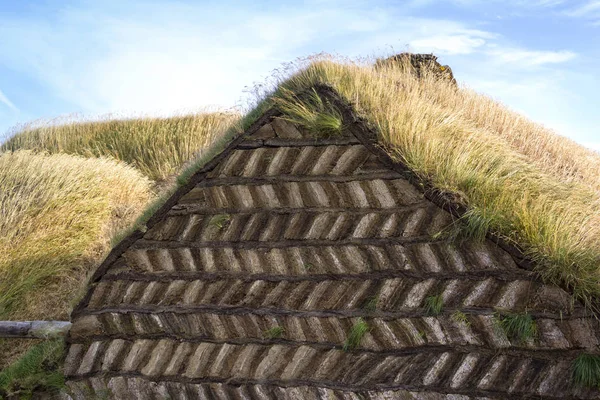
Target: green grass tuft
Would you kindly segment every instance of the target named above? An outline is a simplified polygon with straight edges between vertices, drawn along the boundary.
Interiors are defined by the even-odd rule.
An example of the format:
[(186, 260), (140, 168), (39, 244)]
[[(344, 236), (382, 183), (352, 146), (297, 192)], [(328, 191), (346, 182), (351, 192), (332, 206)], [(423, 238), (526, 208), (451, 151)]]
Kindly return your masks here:
[(443, 299), (441, 294), (433, 296), (426, 297), (424, 305), (425, 313), (430, 316), (436, 316), (440, 314), (443, 308)]
[(311, 263), (307, 263), (303, 264), (303, 265), (306, 270), (306, 271), (310, 271), (314, 269), (314, 265)]
[(471, 323), (466, 314), (459, 310), (456, 310), (451, 316), (452, 320), (459, 323), (465, 324), (466, 326), (470, 326)]
[(368, 298), (367, 298), (363, 307), (366, 311), (368, 311), (372, 312), (376, 311), (377, 304), (378, 300), (378, 296), (372, 296)]
[(521, 342), (537, 337), (537, 327), (536, 323), (528, 312), (513, 314), (505, 314), (496, 318), (500, 326), (504, 331), (509, 339)]
[(600, 388), (600, 356), (582, 353), (574, 360), (571, 367), (572, 371), (572, 382), (577, 386), (592, 388)]
[(34, 390), (39, 390), (54, 394), (64, 387), (64, 377), (60, 371), (62, 361), (64, 353), (64, 341), (60, 339), (42, 342), (34, 346), (21, 358), (16, 362), (0, 372), (0, 398), (9, 398), (30, 399)]
[(230, 221), (231, 217), (229, 214), (217, 214), (219, 215), (214, 215), (211, 219), (209, 223), (209, 225), (214, 226), (220, 229), (221, 229)]
[(341, 114), (339, 110), (319, 96), (314, 89), (304, 96), (299, 96), (295, 93), (285, 89), (281, 89), (279, 93), (274, 99), (277, 106), (284, 114), (282, 118), (292, 123), (303, 127), (316, 137), (329, 137), (341, 134), (343, 124)]
[(285, 331), (284, 327), (276, 326), (265, 331), (264, 334), (265, 338), (270, 339), (276, 339), (281, 337)]
[(349, 332), (346, 340), (343, 345), (343, 350), (348, 351), (352, 350), (358, 347), (361, 341), (364, 336), (370, 329), (367, 323), (360, 317), (357, 322), (353, 325)]

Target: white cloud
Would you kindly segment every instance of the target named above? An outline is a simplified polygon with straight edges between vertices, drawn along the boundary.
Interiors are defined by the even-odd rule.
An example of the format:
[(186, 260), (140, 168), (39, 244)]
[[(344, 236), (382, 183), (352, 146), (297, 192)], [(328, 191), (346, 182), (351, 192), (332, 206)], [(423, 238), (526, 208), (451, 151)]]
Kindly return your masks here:
[(411, 0), (408, 4), (413, 7), (422, 7), (430, 5), (434, 3), (452, 3), (459, 6), (470, 7), (477, 5), (489, 5), (495, 3), (500, 3), (505, 6), (525, 8), (552, 8), (566, 3), (568, 0)]
[(593, 0), (587, 2), (584, 4), (577, 7), (567, 9), (562, 13), (569, 17), (577, 18), (585, 20), (589, 22), (591, 26), (600, 26), (600, 0)]
[(438, 35), (413, 40), (409, 44), (416, 52), (432, 52), (449, 55), (466, 54), (472, 53), (485, 44), (489, 35), (476, 34)]
[(569, 10), (565, 12), (566, 15), (574, 17), (582, 17), (597, 16), (600, 11), (600, 1), (594, 0), (586, 3), (578, 7)]
[(488, 51), (487, 54), (489, 55), (495, 60), (502, 63), (513, 64), (520, 66), (525, 66), (529, 67), (534, 66), (538, 66), (546, 64), (553, 64), (566, 62), (576, 57), (576, 53), (569, 51), (536, 51), (511, 48), (501, 48)]
[[(399, 14), (398, 8), (355, 2), (342, 8), (327, 1), (320, 1), (318, 7), (282, 5), (256, 11), (252, 5), (183, 5), (172, 2), (167, 9), (155, 3), (106, 2), (90, 2), (84, 7), (73, 6), (58, 13), (55, 21), (44, 19), (7, 20), (0, 16), (0, 37), (15, 38), (0, 42), (0, 62), (23, 73), (74, 108), (66, 112), (81, 111), (87, 114), (100, 114), (109, 112), (163, 114), (215, 105), (229, 107), (241, 98), (244, 87), (263, 80), (274, 68), (299, 56), (324, 51), (351, 56), (390, 52), (389, 48), (409, 46), (411, 51), (433, 52), (446, 57), (439, 62), (451, 65), (459, 80), (492, 82), (498, 85), (480, 86), (489, 93), (503, 97), (508, 103), (539, 117), (559, 115), (556, 104), (564, 105), (565, 94), (553, 89), (554, 81), (533, 68), (537, 81), (523, 75), (524, 67), (548, 66), (571, 59), (576, 54), (566, 51), (539, 51), (507, 45), (505, 38), (492, 32), (474, 29), (472, 24), (443, 19), (419, 18)], [(131, 7), (128, 12), (119, 7)]]
[[(314, 36), (306, 27), (310, 25), (310, 16), (283, 18), (263, 17), (242, 19), (236, 17), (235, 9), (228, 16), (232, 21), (231, 25), (194, 23), (194, 18), (202, 14), (201, 9), (170, 9), (168, 10), (148, 10), (148, 15), (140, 15), (135, 19), (123, 16), (117, 17), (93, 10), (68, 9), (61, 14), (61, 24), (41, 24), (37, 21), (20, 21), (9, 24), (0, 21), (0, 36), (21, 38), (12, 48), (5, 49), (0, 45), (3, 55), (14, 67), (22, 70), (49, 87), (52, 92), (88, 113), (141, 110), (151, 113), (168, 113), (183, 109), (193, 109), (211, 104), (231, 107), (239, 97), (244, 87), (268, 72), (281, 62), (293, 57), (291, 50), (302, 46)], [(152, 14), (160, 15), (164, 20), (156, 21)], [(286, 34), (288, 29), (295, 34)]]
[(0, 103), (4, 104), (6, 106), (13, 111), (18, 111), (18, 109), (7, 97), (0, 89)]
[(318, 7), (281, 6), (257, 13), (249, 6), (211, 8), (211, 6), (171, 6), (167, 9), (149, 4), (135, 8), (136, 18), (129, 18), (126, 13), (109, 13), (102, 9), (87, 8), (66, 8), (59, 14), (58, 21), (51, 24), (43, 20), (0, 20), (0, 37), (13, 37), (19, 40), (0, 42), (0, 61), (35, 78), (64, 100), (88, 114), (142, 110), (149, 113), (169, 113), (183, 109), (194, 109), (208, 105), (231, 106), (241, 97), (244, 87), (261, 80), (275, 68), (297, 57), (321, 51), (353, 55), (365, 55), (379, 47), (409, 44), (420, 51), (434, 51), (444, 54), (469, 54), (495, 36), (488, 32), (468, 29), (465, 24), (444, 20), (398, 16), (386, 9), (358, 5), (341, 9), (324, 2)]

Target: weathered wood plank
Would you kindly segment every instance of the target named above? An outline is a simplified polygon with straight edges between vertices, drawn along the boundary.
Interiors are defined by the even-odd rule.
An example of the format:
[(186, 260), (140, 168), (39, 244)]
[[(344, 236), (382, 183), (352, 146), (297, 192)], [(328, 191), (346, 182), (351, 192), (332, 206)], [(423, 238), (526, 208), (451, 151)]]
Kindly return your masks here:
[(71, 326), (71, 322), (67, 321), (0, 321), (0, 338), (15, 338), (48, 339), (62, 337), (66, 336)]

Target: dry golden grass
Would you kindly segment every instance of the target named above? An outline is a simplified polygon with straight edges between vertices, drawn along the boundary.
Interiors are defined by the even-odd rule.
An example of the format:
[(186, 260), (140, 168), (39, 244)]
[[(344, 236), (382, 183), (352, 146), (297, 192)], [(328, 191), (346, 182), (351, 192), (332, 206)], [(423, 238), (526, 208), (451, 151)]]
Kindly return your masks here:
[(371, 64), (319, 59), (304, 66), (290, 78), (281, 82), (274, 96), (277, 104), (299, 101), (288, 93), (303, 90), (317, 84), (331, 85), (356, 108), (378, 131), (382, 142), (392, 156), (404, 162), (424, 179), (429, 180), (437, 189), (456, 193), (471, 208), (466, 218), (467, 228), (473, 232), (494, 231), (523, 246), (530, 257), (538, 262), (538, 271), (550, 281), (563, 283), (572, 287), (576, 297), (585, 301), (600, 294), (600, 155), (527, 119), (496, 101), (466, 88), (457, 89), (449, 82), (428, 73), (418, 81), (405, 65), (389, 64), (376, 68)]
[(150, 181), (135, 169), (117, 161), (99, 158), (87, 159), (82, 157), (63, 154), (50, 155), (33, 153), (29, 151), (0, 154), (0, 274), (0, 319), (22, 319), (37, 318), (41, 319), (68, 318), (70, 303), (78, 293), (87, 273), (106, 253), (111, 236), (119, 229), (131, 223), (151, 197)]
[[(8, 152), (0, 153), (0, 273), (0, 319), (68, 319), (71, 308), (83, 292), (87, 276), (106, 254), (111, 244), (126, 231), (156, 197), (153, 191), (162, 196), (172, 190), (173, 177), (190, 163), (201, 161), (205, 148), (218, 142), (229, 128), (237, 125), (240, 117), (231, 113), (210, 113), (168, 118), (151, 118), (90, 122), (50, 123), (25, 126), (2, 146)], [(0, 341), (0, 368), (15, 360), (29, 348), (32, 341)]]
[(89, 121), (85, 122), (75, 121), (71, 122), (51, 121), (27, 125), (20, 128), (0, 149), (7, 151), (25, 149), (55, 153), (79, 154), (88, 157), (106, 156), (127, 162), (155, 181), (161, 181), (178, 172), (182, 165), (194, 157), (198, 151), (223, 133), (240, 116), (234, 113), (202, 113), (166, 118), (109, 119), (93, 122)]

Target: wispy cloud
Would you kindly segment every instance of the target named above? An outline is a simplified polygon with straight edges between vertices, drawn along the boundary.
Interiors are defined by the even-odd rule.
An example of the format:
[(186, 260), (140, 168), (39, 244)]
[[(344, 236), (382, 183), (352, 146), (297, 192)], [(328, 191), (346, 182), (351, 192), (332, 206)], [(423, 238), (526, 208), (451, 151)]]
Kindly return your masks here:
[(408, 4), (413, 7), (422, 7), (430, 5), (434, 3), (452, 3), (459, 6), (470, 7), (477, 5), (488, 5), (497, 3), (508, 6), (532, 9), (530, 8), (552, 8), (567, 3), (567, 0), (411, 0)]
[[(472, 53), (496, 36), (492, 33), (468, 28), (466, 24), (442, 19), (410, 17), (398, 14), (396, 9), (372, 7), (370, 3), (357, 1), (342, 9), (331, 2), (321, 2), (318, 7), (278, 6), (258, 13), (241, 5), (224, 13), (222, 7), (183, 5), (165, 7), (148, 3), (136, 8), (136, 19), (125, 17), (127, 9), (110, 13), (101, 8), (68, 8), (59, 12), (56, 21), (51, 24), (42, 19), (0, 20), (0, 37), (19, 37), (19, 42), (0, 42), (0, 61), (33, 77), (62, 99), (77, 106), (79, 110), (89, 114), (138, 110), (155, 113), (197, 108), (208, 105), (231, 106), (240, 98), (244, 87), (261, 80), (282, 63), (307, 54), (324, 51), (349, 55), (364, 55), (386, 46), (409, 45), (417, 50), (451, 55)], [(133, 7), (115, 3), (113, 7)]]
[(423, 38), (415, 39), (408, 44), (417, 52), (425, 50), (448, 55), (469, 54), (474, 52), (486, 44), (486, 40), (496, 37), (493, 33), (472, 30), (461, 33), (444, 35), (435, 35)]
[(588, 21), (595, 26), (600, 25), (600, 0), (592, 0), (578, 6), (566, 9), (563, 13), (565, 15), (571, 17), (583, 19)]
[(600, 12), (600, 1), (596, 0), (586, 2), (586, 3), (578, 7), (573, 8), (566, 11), (565, 14), (569, 16), (576, 17), (582, 17), (597, 16)]
[(499, 49), (492, 49), (486, 53), (494, 59), (502, 63), (515, 63), (521, 67), (525, 67), (538, 66), (546, 64), (554, 64), (566, 62), (571, 60), (577, 56), (577, 54), (571, 51), (562, 50), (560, 51), (538, 51), (510, 48), (503, 48)]
[[(102, 2), (85, 1), (37, 15), (8, 16), (0, 13), (0, 37), (13, 39), (0, 42), (0, 62), (52, 96), (48, 103), (62, 103), (71, 108), (59, 111), (98, 114), (110, 112), (165, 114), (213, 105), (232, 106), (243, 96), (244, 87), (263, 80), (273, 69), (297, 57), (322, 51), (350, 56), (406, 50), (437, 53), (442, 56), (441, 62), (452, 66), (459, 80), (489, 82), (488, 86), (478, 85), (492, 95), (501, 96), (542, 119), (557, 113), (552, 104), (564, 105), (565, 93), (551, 88), (559, 86), (552, 73), (577, 55), (572, 51), (548, 48), (547, 42), (543, 51), (530, 43), (511, 41), (510, 32), (497, 33), (501, 26), (466, 18), (439, 16), (429, 17), (411, 15), (411, 11), (387, 1), (348, 0), (310, 0), (302, 6), (285, 2), (259, 7), (240, 2), (233, 6), (211, 2), (202, 4), (177, 2), (106, 0)], [(517, 4), (521, 7), (554, 7), (565, 3), (559, 0), (489, 0), (496, 5)], [(0, 96), (0, 108), (12, 102)], [(423, 5), (437, 0), (417, 0)], [(484, 8), (488, 2), (476, 0)], [(475, 0), (460, 0), (464, 5)], [(31, 111), (19, 104), (25, 113)]]
[(17, 107), (12, 103), (4, 93), (0, 90), (0, 103), (5, 105), (7, 107), (13, 111), (19, 111)]

